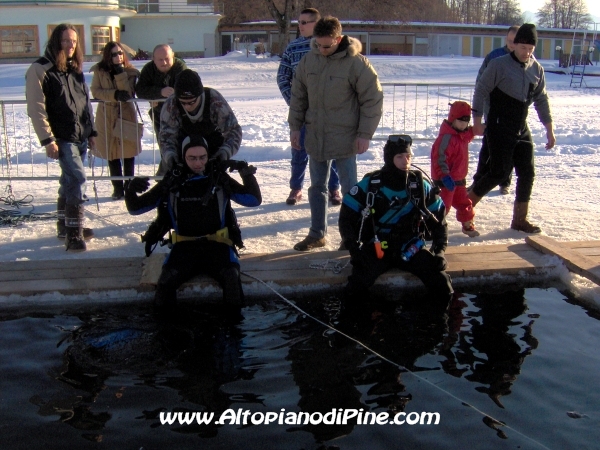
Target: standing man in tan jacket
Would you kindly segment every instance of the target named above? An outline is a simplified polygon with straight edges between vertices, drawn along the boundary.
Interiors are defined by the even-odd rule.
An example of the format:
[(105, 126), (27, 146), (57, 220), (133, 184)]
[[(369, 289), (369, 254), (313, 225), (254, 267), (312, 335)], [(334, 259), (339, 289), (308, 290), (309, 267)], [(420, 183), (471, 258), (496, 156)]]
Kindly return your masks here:
[(342, 28), (338, 19), (328, 16), (319, 20), (315, 26), (310, 50), (299, 63), (294, 76), (288, 121), (290, 126), (292, 148), (299, 148), (301, 127), (306, 126), (305, 148), (309, 156), (309, 166), (311, 185), (308, 191), (311, 214), (311, 226), (307, 237), (293, 247), (297, 251), (305, 251), (324, 246), (326, 242), (328, 199), (327, 183), (332, 159), (336, 161), (343, 196), (357, 181), (356, 155), (366, 152), (382, 115), (383, 93), (377, 74), (366, 57), (360, 54), (362, 43), (351, 37), (342, 35)]

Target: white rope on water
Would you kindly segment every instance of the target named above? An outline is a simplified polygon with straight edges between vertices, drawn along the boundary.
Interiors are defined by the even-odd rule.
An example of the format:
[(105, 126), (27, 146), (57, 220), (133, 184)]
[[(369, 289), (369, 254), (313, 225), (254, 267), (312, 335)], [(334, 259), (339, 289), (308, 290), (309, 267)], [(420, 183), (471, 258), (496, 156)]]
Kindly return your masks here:
[[(409, 373), (418, 379), (458, 401), (462, 404), (471, 408), (485, 418), (492, 421), (492, 425), (505, 427), (542, 448), (551, 450), (540, 442), (532, 438), (488, 414), (464, 400), (405, 367), (391, 360), (372, 349), (362, 342), (309, 314), (294, 303), (285, 297), (264, 281), (250, 274), (241, 271), (240, 273), (264, 285), (290, 306), (321, 325), (356, 343), (372, 354), (400, 369)], [(492, 428), (498, 430), (497, 428), (491, 427)]]

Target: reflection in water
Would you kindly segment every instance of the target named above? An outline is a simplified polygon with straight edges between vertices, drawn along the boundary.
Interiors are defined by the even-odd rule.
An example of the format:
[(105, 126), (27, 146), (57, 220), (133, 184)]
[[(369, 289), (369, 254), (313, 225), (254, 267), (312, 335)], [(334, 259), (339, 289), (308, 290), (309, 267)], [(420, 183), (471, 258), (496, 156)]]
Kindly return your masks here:
[[(532, 331), (535, 315), (527, 316), (523, 291), (498, 295), (456, 295), (449, 311), (433, 311), (426, 300), (417, 297), (400, 302), (370, 301), (351, 311), (340, 312), (340, 302), (336, 297), (302, 300), (297, 303), (310, 314), (358, 340), (398, 365), (385, 362), (354, 342), (275, 300), (262, 302), (243, 308), (241, 316), (183, 305), (177, 318), (158, 322), (154, 316), (130, 308), (125, 312), (78, 315), (83, 324), (74, 331), (65, 332), (59, 346), (65, 346), (63, 365), (55, 376), (67, 388), (49, 397), (38, 391), (31, 399), (42, 416), (57, 415), (63, 423), (81, 431), (84, 439), (101, 442), (115, 413), (95, 402), (116, 377), (129, 377), (131, 384), (161, 393), (150, 408), (139, 407), (132, 398), (128, 399), (139, 420), (151, 428), (160, 427), (158, 417), (161, 412), (212, 412), (216, 416), (229, 409), (281, 410), (325, 414), (343, 409), (396, 413), (405, 411), (408, 404), (416, 399), (414, 379), (406, 376), (406, 369), (415, 372), (438, 371), (476, 383), (476, 390), (487, 395), (502, 409), (502, 397), (510, 394), (524, 360), (538, 346)], [(308, 431), (319, 444), (350, 434), (357, 428), (351, 419), (347, 425), (302, 424), (278, 429), (287, 432)], [(225, 432), (240, 432), (214, 424), (171, 425), (164, 432), (210, 438)], [(274, 379), (284, 383), (290, 370), (294, 392), (256, 377), (285, 359), (290, 366), (280, 365)], [(277, 433), (276, 428), (263, 428), (266, 435)]]
[[(101, 431), (112, 417), (110, 413), (93, 411), (97, 397), (106, 387), (105, 383), (108, 378), (124, 374), (135, 375), (148, 387), (162, 388), (167, 387), (175, 391), (187, 402), (194, 404), (193, 408), (172, 408), (168, 405), (142, 412), (144, 418), (156, 424), (160, 411), (211, 411), (218, 415), (229, 407), (234, 401), (221, 389), (222, 385), (237, 379), (251, 379), (254, 371), (242, 368), (240, 362), (240, 342), (243, 337), (237, 326), (240, 320), (240, 315), (202, 310), (187, 310), (182, 308), (181, 313), (165, 321), (159, 321), (152, 315), (126, 315), (102, 314), (91, 317), (80, 317), (85, 323), (63, 338), (59, 344), (69, 344), (64, 353), (64, 366), (56, 378), (74, 389), (75, 394), (44, 400), (40, 393), (29, 400), (39, 406), (39, 415), (59, 415), (61, 421), (77, 429), (88, 431), (82, 437), (94, 441), (102, 441)], [(205, 438), (217, 435), (217, 425), (195, 425), (172, 427), (171, 431), (197, 434)], [(235, 402), (258, 402), (253, 394), (242, 394), (235, 397)]]
[[(464, 377), (468, 380), (485, 386), (476, 387), (477, 391), (487, 394), (499, 408), (504, 408), (500, 397), (511, 394), (511, 387), (517, 379), (525, 358), (537, 347), (537, 341), (532, 334), (532, 326), (535, 321), (523, 316), (527, 309), (525, 303), (524, 290), (509, 292), (499, 294), (481, 294), (472, 299), (473, 308), (467, 309), (462, 325), (463, 329), (458, 332), (456, 349), (454, 353), (457, 361), (462, 367), (460, 371), (464, 371)], [(453, 368), (452, 375), (459, 373)], [(467, 322), (470, 327), (466, 327)]]

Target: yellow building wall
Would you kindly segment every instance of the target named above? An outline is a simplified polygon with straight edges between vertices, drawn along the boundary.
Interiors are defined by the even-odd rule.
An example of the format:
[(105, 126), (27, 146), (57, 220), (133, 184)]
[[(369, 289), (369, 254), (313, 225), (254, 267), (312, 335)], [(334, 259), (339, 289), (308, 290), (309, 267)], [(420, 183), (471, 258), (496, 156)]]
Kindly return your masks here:
[(492, 51), (492, 47), (493, 43), (492, 37), (484, 37), (483, 46), (483, 54), (486, 55)]
[(570, 40), (568, 41), (566, 41), (565, 44), (563, 51), (564, 54), (569, 54), (571, 53), (572, 45), (572, 41)]
[(551, 40), (549, 39), (541, 39), (542, 43), (542, 59), (550, 59), (552, 58), (551, 53)]
[(470, 56), (471, 54), (471, 36), (463, 36), (462, 39), (462, 56)]

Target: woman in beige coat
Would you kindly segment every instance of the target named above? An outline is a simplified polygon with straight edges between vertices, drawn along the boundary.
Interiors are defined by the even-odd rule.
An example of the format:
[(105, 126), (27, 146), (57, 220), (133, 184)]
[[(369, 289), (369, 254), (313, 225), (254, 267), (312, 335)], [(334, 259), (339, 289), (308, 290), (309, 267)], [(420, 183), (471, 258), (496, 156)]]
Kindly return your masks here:
[[(110, 176), (123, 176), (121, 160), (123, 161), (125, 176), (134, 176), (135, 156), (141, 152), (141, 143), (125, 140), (121, 141), (119, 134), (112, 132), (120, 117), (130, 121), (137, 122), (137, 112), (134, 104), (126, 101), (135, 96), (134, 87), (140, 72), (130, 64), (126, 54), (118, 43), (112, 41), (107, 43), (103, 51), (102, 60), (90, 69), (93, 74), (91, 89), (93, 97), (103, 101), (98, 103), (95, 118), (95, 123), (98, 134), (96, 141), (96, 148), (91, 151), (93, 155), (107, 160)], [(123, 198), (124, 194), (123, 180), (112, 180), (113, 188), (112, 199), (117, 200)]]

